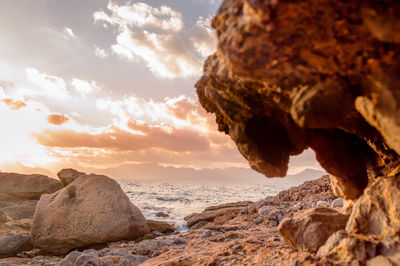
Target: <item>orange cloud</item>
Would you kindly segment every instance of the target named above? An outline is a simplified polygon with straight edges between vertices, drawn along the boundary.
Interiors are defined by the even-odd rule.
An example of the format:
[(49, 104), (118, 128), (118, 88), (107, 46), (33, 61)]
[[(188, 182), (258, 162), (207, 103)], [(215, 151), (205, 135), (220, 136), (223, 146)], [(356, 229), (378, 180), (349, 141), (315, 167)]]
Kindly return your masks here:
[(1, 101), (5, 103), (11, 110), (19, 110), (21, 108), (25, 107), (26, 105), (27, 104), (21, 101), (15, 101), (10, 98), (7, 98), (5, 99), (0, 100)]
[[(38, 142), (43, 145), (49, 147), (74, 148), (95, 148), (110, 149), (126, 151), (134, 151), (152, 148), (158, 148), (171, 151), (182, 152), (207, 150), (209, 146), (207, 138), (200, 135), (196, 132), (185, 129), (179, 129), (143, 126), (138, 130), (144, 134), (133, 133), (114, 126), (99, 134), (84, 132), (79, 132), (71, 130), (46, 130), (41, 133), (36, 135)], [(130, 125), (131, 129), (139, 129), (131, 120)]]
[(68, 122), (71, 119), (61, 114), (52, 114), (47, 117), (47, 121), (51, 124), (56, 125), (61, 125)]

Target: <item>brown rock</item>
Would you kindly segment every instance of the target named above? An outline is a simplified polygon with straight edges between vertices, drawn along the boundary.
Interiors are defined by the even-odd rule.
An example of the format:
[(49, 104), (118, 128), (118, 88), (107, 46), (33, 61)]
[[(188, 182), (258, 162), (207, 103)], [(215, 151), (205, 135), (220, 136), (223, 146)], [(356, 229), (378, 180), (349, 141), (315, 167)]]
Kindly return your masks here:
[(157, 212), (156, 215), (158, 217), (166, 218), (170, 216), (169, 215), (163, 212)]
[(232, 219), (238, 215), (242, 210), (246, 209), (251, 202), (239, 202), (233, 203), (225, 204), (217, 206), (212, 206), (207, 208), (201, 213), (194, 213), (185, 217), (184, 219), (186, 222), (188, 227), (190, 228), (194, 227), (198, 228), (203, 226), (209, 223), (222, 224)]
[(0, 224), (0, 236), (8, 235), (11, 233), (16, 233), (14, 232), (23, 233), (28, 233), (29, 235), (32, 225), (32, 219), (23, 219), (19, 220), (12, 220), (2, 224)]
[(325, 243), (329, 236), (339, 230), (344, 229), (347, 221), (347, 216), (333, 209), (322, 207), (319, 207), (310, 209), (293, 214), (285, 218), (279, 225), (278, 231), (282, 235), (284, 239), (297, 249), (315, 252)]
[(285, 176), (289, 157), (300, 153), (309, 146), (314, 150), (321, 165), (339, 180), (344, 190), (345, 198), (354, 199), (361, 195), (368, 183), (368, 178), (386, 174), (399, 165), (400, 122), (399, 118), (400, 94), (398, 90), (400, 67), (400, 50), (399, 35), (395, 30), (399, 25), (400, 5), (394, 0), (358, 2), (352, 1), (313, 0), (304, 2), (274, 1), (226, 0), (222, 5), (212, 23), (218, 34), (218, 52), (206, 59), (202, 78), (195, 84), (201, 105), (208, 111), (216, 114), (219, 129), (230, 135), (252, 168), (268, 176)]
[(395, 176), (383, 177), (379, 178), (365, 190), (363, 196), (354, 204), (352, 213), (346, 226), (347, 231), (353, 234), (359, 234), (368, 235), (378, 240), (393, 241), (395, 237), (398, 237), (400, 233), (400, 175)]
[(32, 219), (38, 202), (37, 200), (24, 200), (26, 201), (9, 202), (7, 207), (0, 208), (0, 212), (2, 212), (6, 215), (13, 220), (28, 219)]
[(34, 200), (38, 200), (42, 194), (49, 194), (54, 192), (58, 190), (62, 187), (60, 181), (43, 175), (28, 175), (12, 173), (5, 173), (1, 172), (0, 175), (0, 201), (11, 201)]
[(43, 195), (38, 204), (33, 220), (33, 225), (31, 234), (34, 245), (46, 251), (58, 254), (64, 254), (74, 248), (127, 239), (135, 239), (149, 232), (149, 229), (142, 214), (130, 201), (117, 182), (105, 176), (91, 174), (86, 176), (81, 177), (66, 187), (55, 193), (50, 195)]
[(393, 263), (385, 257), (380, 255), (376, 257), (367, 261), (366, 266), (393, 266)]
[(157, 231), (161, 233), (171, 233), (175, 231), (175, 227), (172, 225), (164, 221), (151, 220), (147, 219), (146, 222), (151, 231)]
[(80, 172), (76, 170), (69, 168), (67, 169), (62, 169), (57, 175), (64, 187), (68, 185), (78, 178), (86, 175), (86, 173)]

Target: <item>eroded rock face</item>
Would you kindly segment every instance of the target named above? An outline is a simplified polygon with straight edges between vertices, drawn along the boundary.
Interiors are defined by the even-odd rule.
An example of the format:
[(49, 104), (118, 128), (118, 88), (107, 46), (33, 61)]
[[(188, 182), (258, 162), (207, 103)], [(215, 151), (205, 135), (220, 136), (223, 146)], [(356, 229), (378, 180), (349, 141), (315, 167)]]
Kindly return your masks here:
[(34, 215), (31, 233), (34, 246), (55, 254), (64, 254), (74, 248), (82, 247), (101, 243), (105, 243), (122, 240), (128, 240), (135, 239), (144, 235), (150, 231), (146, 224), (146, 220), (138, 208), (132, 204), (117, 182), (105, 176), (95, 175), (91, 174), (86, 176), (81, 177), (66, 187), (50, 195), (43, 195), (40, 199)]
[[(399, 245), (398, 234), (399, 201), (400, 143), (400, 22), (400, 3), (394, 0), (374, 1), (344, 1), (322, 0), (298, 1), (224, 0), (212, 24), (218, 34), (218, 50), (206, 60), (202, 78), (195, 84), (200, 102), (206, 110), (215, 114), (219, 130), (229, 134), (252, 168), (269, 177), (285, 176), (290, 156), (300, 154), (305, 148), (313, 148), (320, 164), (331, 176), (334, 193), (339, 197), (356, 202), (345, 231), (349, 234), (330, 255), (334, 257), (339, 254), (348, 254), (343, 256), (337, 256), (341, 262), (366, 263), (371, 257), (369, 245), (363, 239), (371, 237), (377, 247), (384, 246), (393, 253)], [(376, 256), (381, 251), (373, 249)]]
[(376, 240), (383, 241), (391, 241), (396, 240), (400, 243), (400, 175), (377, 179), (372, 185), (368, 187), (360, 198), (353, 207), (353, 211), (345, 230), (354, 234), (359, 234), (368, 235)]
[(285, 176), (289, 157), (300, 153), (309, 146), (315, 151), (319, 162), (329, 173), (337, 177), (345, 187), (346, 198), (355, 199), (360, 196), (371, 178), (387, 174), (399, 165), (400, 140), (399, 125), (400, 94), (398, 88), (400, 73), (400, 50), (399, 33), (391, 31), (399, 26), (400, 7), (398, 2), (391, 0), (377, 2), (369, 1), (334, 1), (330, 0), (294, 1), (271, 1), (225, 0), (212, 23), (217, 32), (219, 43), (217, 53), (209, 57), (205, 63), (203, 76), (196, 85), (200, 101), (205, 109), (216, 114), (219, 129), (229, 134), (236, 143), (240, 151), (248, 160), (252, 168), (268, 176)]

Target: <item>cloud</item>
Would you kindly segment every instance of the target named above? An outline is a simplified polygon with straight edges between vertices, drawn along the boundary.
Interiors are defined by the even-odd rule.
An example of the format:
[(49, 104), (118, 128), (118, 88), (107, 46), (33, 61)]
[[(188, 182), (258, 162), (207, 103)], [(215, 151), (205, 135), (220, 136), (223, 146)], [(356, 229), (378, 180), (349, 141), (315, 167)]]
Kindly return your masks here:
[(61, 125), (66, 123), (71, 119), (66, 116), (61, 114), (50, 114), (52, 115), (48, 115), (47, 120), (50, 124), (57, 125)]
[(76, 91), (82, 96), (84, 97), (89, 94), (95, 91), (99, 91), (100, 89), (96, 82), (94, 81), (89, 82), (84, 80), (76, 79), (78, 78), (73, 78), (71, 83), (75, 90)]
[(40, 73), (37, 69), (33, 68), (27, 68), (25, 71), (28, 80), (34, 84), (38, 85), (38, 89), (22, 88), (18, 90), (21, 95), (32, 96), (38, 95), (47, 96), (58, 98), (67, 98), (70, 96), (67, 90), (65, 82), (63, 79), (56, 76), (49, 75), (45, 73)]
[(72, 30), (72, 29), (68, 27), (64, 27), (63, 34), (64, 32), (64, 34), (67, 38), (71, 38), (75, 39), (76, 37), (76, 36)]
[(0, 101), (5, 103), (11, 110), (18, 110), (26, 106), (26, 103), (22, 101), (14, 100), (10, 98), (6, 98), (1, 100)]
[(182, 15), (171, 8), (167, 6), (162, 6), (159, 8), (155, 8), (150, 6), (145, 3), (134, 3), (130, 5), (119, 6), (110, 1), (107, 7), (111, 12), (111, 16), (102, 11), (95, 12), (93, 15), (95, 21), (104, 21), (114, 25), (118, 25), (122, 27), (130, 26), (130, 27), (134, 26), (142, 28), (147, 27), (169, 31), (180, 32), (184, 26)]
[(96, 56), (100, 58), (106, 58), (108, 55), (104, 49), (102, 49), (95, 45), (92, 46), (95, 48), (94, 52), (95, 56)]
[[(72, 148), (90, 148), (113, 149), (121, 151), (135, 151), (156, 148), (177, 152), (194, 152), (208, 149), (208, 142), (206, 138), (201, 136), (195, 132), (183, 129), (166, 128), (156, 127), (145, 127), (147, 131), (142, 134), (133, 133), (113, 126), (98, 134), (68, 130), (46, 130), (35, 136), (40, 144), (49, 147)], [(133, 122), (131, 125), (132, 129), (138, 129)]]
[(217, 48), (217, 37), (215, 31), (211, 27), (211, 18), (207, 18), (199, 17), (195, 25), (195, 29), (190, 39), (193, 45), (194, 49), (204, 57), (205, 57), (215, 52)]
[(136, 3), (119, 6), (111, 1), (108, 6), (108, 12), (102, 11), (95, 12), (93, 16), (96, 22), (102, 22), (117, 27), (116, 43), (111, 46), (113, 53), (132, 62), (144, 62), (150, 71), (158, 77), (171, 79), (176, 78), (186, 78), (200, 75), (202, 67), (202, 61), (203, 57), (213, 51), (215, 45), (215, 41), (211, 30), (207, 24), (209, 20), (200, 18), (193, 29), (185, 30), (181, 14), (166, 6), (155, 8), (143, 3)]
[(204, 133), (212, 132), (216, 132), (215, 118), (213, 114), (207, 113), (200, 105), (198, 101), (183, 95), (177, 97), (167, 98), (162, 101), (155, 101), (151, 99), (147, 99), (135, 97), (127, 97), (122, 100), (100, 99), (97, 100), (97, 107), (101, 110), (107, 110), (118, 118), (121, 122), (118, 126), (122, 127), (133, 117), (137, 120), (148, 121), (146, 122), (152, 125), (161, 125), (164, 123), (172, 125), (177, 128), (184, 128), (193, 130)]
[(126, 29), (117, 36), (117, 44), (112, 45), (112, 49), (114, 53), (133, 61), (143, 60), (151, 71), (158, 76), (162, 78), (191, 77), (199, 74), (201, 67), (201, 61), (193, 55), (186, 43), (178, 35), (168, 34), (158, 34), (146, 31), (136, 33), (127, 29)]

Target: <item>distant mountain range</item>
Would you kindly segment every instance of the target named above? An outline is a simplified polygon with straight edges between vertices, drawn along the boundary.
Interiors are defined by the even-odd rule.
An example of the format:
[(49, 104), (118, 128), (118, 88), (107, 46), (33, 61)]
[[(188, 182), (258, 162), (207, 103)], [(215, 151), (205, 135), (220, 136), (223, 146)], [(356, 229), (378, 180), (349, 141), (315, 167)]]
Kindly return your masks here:
[(249, 168), (244, 168), (234, 167), (222, 169), (209, 169), (207, 168), (198, 170), (193, 168), (164, 167), (157, 164), (152, 164), (132, 164), (121, 166), (115, 168), (97, 169), (86, 169), (95, 173), (108, 175), (109, 176), (121, 180), (159, 180), (163, 181), (172, 180), (180, 181), (184, 180), (191, 181), (202, 181), (206, 182), (219, 181), (247, 182), (256, 183), (268, 183), (272, 181), (275, 182), (279, 179), (286, 182), (302, 183), (308, 180), (312, 180), (320, 177), (326, 173), (322, 171), (313, 169), (306, 169), (301, 172), (294, 175), (287, 175), (286, 178), (267, 178), (263, 175)]

